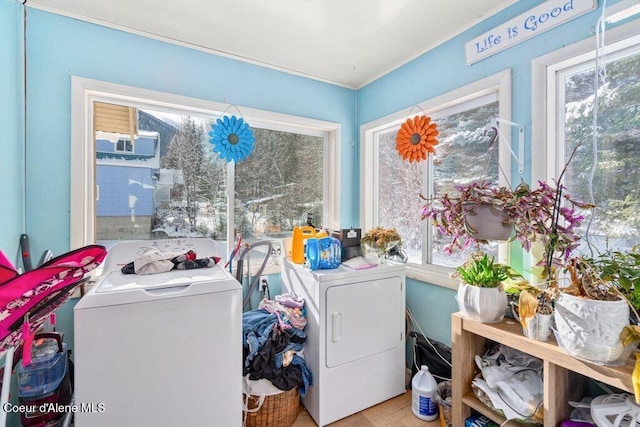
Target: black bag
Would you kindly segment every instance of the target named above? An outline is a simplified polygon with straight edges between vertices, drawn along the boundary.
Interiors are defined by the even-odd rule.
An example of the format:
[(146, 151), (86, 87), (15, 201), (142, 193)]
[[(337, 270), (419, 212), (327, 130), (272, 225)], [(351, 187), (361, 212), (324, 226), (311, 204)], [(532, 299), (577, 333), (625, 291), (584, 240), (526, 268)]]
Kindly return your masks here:
[(428, 366), (430, 372), (434, 377), (438, 383), (451, 379), (451, 348), (442, 343), (432, 339), (428, 338), (421, 334), (411, 331), (408, 335), (414, 339), (413, 345), (414, 353), (414, 362), (412, 365), (412, 378), (420, 369), (422, 365)]

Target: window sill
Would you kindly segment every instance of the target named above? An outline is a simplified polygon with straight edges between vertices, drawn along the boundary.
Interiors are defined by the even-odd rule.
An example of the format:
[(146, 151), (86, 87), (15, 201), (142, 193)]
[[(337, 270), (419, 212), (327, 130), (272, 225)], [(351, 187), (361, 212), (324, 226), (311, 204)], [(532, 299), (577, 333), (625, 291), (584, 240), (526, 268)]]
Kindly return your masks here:
[(450, 275), (454, 270), (450, 268), (435, 266), (423, 266), (416, 264), (406, 264), (406, 277), (412, 279), (431, 284), (453, 290), (457, 290), (459, 285), (459, 280), (450, 278)]

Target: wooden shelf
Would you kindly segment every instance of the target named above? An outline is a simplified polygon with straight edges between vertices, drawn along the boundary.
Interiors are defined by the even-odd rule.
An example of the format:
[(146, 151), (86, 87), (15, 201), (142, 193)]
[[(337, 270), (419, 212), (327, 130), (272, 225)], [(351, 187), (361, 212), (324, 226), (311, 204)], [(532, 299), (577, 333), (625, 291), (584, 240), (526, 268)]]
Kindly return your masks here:
[[(506, 419), (489, 409), (472, 394), (471, 385), (476, 369), (473, 359), (476, 354), (483, 354), (490, 342), (500, 343), (534, 356), (543, 360), (544, 403), (545, 427), (556, 427), (563, 419), (568, 419), (571, 408), (568, 404), (568, 400), (579, 400), (584, 389), (585, 378), (591, 378), (633, 394), (633, 389), (631, 375), (636, 361), (631, 356), (623, 366), (602, 366), (576, 359), (559, 348), (553, 337), (547, 342), (533, 340), (523, 336), (520, 324), (512, 319), (505, 319), (502, 323), (490, 324), (481, 323), (462, 317), (461, 313), (454, 313), (452, 317), (453, 405), (453, 425), (464, 425), (464, 421), (474, 409), (500, 424)], [(508, 425), (519, 425), (514, 422)]]
[[(467, 405), (483, 415), (484, 415), (500, 425), (501, 425), (506, 421), (505, 417), (493, 411), (483, 403), (473, 394), (469, 394), (464, 396), (463, 397), (463, 404)], [(505, 426), (512, 427), (523, 427), (528, 425), (531, 426), (528, 424), (516, 421), (511, 421)]]

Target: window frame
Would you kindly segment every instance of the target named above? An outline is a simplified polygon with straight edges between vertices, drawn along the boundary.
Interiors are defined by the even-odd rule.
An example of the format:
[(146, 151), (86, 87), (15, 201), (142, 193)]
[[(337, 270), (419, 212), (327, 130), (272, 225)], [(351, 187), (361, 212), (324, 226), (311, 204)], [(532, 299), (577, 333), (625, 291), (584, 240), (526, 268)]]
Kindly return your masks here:
[[(531, 166), (532, 183), (541, 180), (552, 182), (559, 176), (564, 166), (564, 143), (560, 146), (560, 135), (564, 135), (564, 129), (562, 117), (563, 112), (558, 108), (559, 100), (562, 96), (558, 87), (558, 82), (568, 70), (575, 71), (581, 67), (585, 69), (590, 68), (594, 64), (596, 57), (596, 38), (592, 37), (562, 48), (532, 60), (532, 88), (538, 87), (544, 90), (532, 91), (532, 146), (541, 154), (532, 157)], [(604, 53), (607, 58), (615, 58), (617, 53), (636, 47), (640, 47), (640, 35), (637, 31), (638, 21), (634, 21), (606, 30), (606, 39), (607, 43), (604, 48)], [(535, 263), (534, 254), (529, 254), (529, 262)]]
[[(115, 153), (122, 153), (135, 154), (134, 150), (134, 146), (130, 139), (126, 139), (124, 137), (120, 138), (119, 138), (117, 142), (116, 141)], [(120, 142), (121, 140), (123, 143), (123, 149), (119, 149), (118, 146)], [(128, 151), (127, 148), (131, 148)]]
[[(507, 121), (511, 121), (511, 69), (500, 72), (433, 98), (419, 102), (418, 104), (364, 124), (360, 128), (360, 137), (361, 151), (360, 162), (361, 166), (360, 177), (361, 205), (360, 222), (363, 230), (367, 230), (377, 225), (377, 177), (378, 153), (375, 135), (379, 132), (394, 126), (398, 126), (417, 111), (430, 115), (448, 110), (452, 110), (464, 103), (469, 103), (496, 93), (499, 104), (499, 117)], [(422, 264), (408, 263), (406, 269), (407, 277), (429, 283), (457, 290), (458, 281), (450, 278), (451, 268), (424, 263)], [(499, 161), (503, 170), (511, 172), (511, 159), (509, 150), (501, 147), (499, 154)], [(508, 244), (500, 243), (498, 258), (500, 262), (508, 262)], [(423, 221), (421, 225), (425, 240), (430, 231), (427, 222)], [(502, 132), (506, 135), (514, 135), (511, 128), (500, 124)], [(500, 185), (506, 185), (503, 176), (499, 176)], [(425, 173), (429, 175), (429, 168), (425, 168)]]
[[(96, 233), (95, 200), (97, 193), (95, 178), (95, 146), (90, 146), (93, 139), (93, 118), (91, 112), (95, 101), (113, 103), (178, 114), (194, 114), (214, 120), (220, 117), (230, 106), (229, 104), (150, 90), (113, 83), (71, 76), (71, 149), (70, 218), (70, 247), (80, 247), (95, 242)], [(241, 107), (243, 118), (255, 127), (324, 137), (326, 141), (323, 163), (323, 223), (326, 227), (339, 229), (340, 198), (340, 157), (339, 142), (341, 138), (341, 124), (245, 107)], [(233, 227), (227, 227), (227, 255), (231, 252), (235, 239)], [(234, 201), (234, 179), (229, 179), (227, 190), (227, 200)], [(233, 162), (227, 164), (227, 174), (231, 177), (235, 171)]]
[[(532, 87), (538, 87), (546, 89), (532, 92), (532, 145), (541, 150), (541, 155), (532, 157), (532, 179), (535, 183), (539, 180), (553, 180), (558, 176), (563, 166), (563, 152), (558, 150), (558, 132), (564, 132), (560, 118), (562, 112), (558, 110), (558, 92), (557, 88), (558, 76), (563, 70), (575, 67), (590, 61), (595, 61), (596, 56), (595, 47), (595, 37), (587, 39), (532, 60)], [(617, 51), (621, 51), (640, 44), (640, 34), (637, 34), (637, 22), (632, 22), (606, 31), (607, 44), (604, 50), (608, 57)]]

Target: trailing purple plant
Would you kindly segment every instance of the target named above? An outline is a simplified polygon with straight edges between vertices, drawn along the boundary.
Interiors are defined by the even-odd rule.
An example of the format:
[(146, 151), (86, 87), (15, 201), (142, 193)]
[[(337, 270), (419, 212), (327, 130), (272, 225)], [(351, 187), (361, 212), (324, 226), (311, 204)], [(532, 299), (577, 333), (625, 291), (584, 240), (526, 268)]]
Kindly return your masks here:
[(480, 243), (469, 230), (466, 217), (482, 204), (489, 204), (503, 212), (503, 225), (513, 225), (511, 240), (517, 240), (526, 251), (530, 251), (534, 242), (540, 242), (545, 249), (545, 255), (540, 264), (547, 265), (550, 259), (553, 265), (562, 265), (579, 245), (580, 237), (576, 230), (585, 218), (576, 208), (589, 208), (590, 205), (575, 200), (565, 191), (563, 186), (553, 186), (543, 181), (539, 181), (539, 186), (533, 190), (524, 181), (514, 190), (504, 186), (495, 186), (487, 181), (479, 181), (464, 185), (456, 186), (457, 195), (445, 194), (438, 198), (428, 199), (421, 196), (426, 202), (421, 209), (422, 220), (429, 219), (439, 233), (451, 237), (452, 241), (443, 249), (449, 254), (456, 250)]

